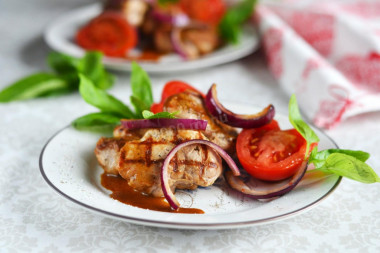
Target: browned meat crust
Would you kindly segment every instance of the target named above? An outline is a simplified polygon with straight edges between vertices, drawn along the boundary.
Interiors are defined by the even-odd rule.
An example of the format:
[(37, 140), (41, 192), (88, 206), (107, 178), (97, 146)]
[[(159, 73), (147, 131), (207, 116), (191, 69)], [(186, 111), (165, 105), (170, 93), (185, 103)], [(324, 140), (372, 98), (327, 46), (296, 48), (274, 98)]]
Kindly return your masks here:
[(120, 150), (124, 145), (126, 141), (125, 139), (113, 138), (109, 138), (101, 137), (97, 143), (95, 150), (95, 154), (100, 165), (104, 170), (106, 173), (111, 174), (117, 175), (119, 174), (118, 170), (119, 164)]
[(238, 134), (235, 128), (229, 126), (223, 123), (219, 120), (210, 115), (205, 107), (203, 98), (201, 94), (191, 91), (187, 91), (172, 96), (168, 98), (165, 102), (164, 107), (164, 111), (173, 112), (180, 112), (176, 116), (179, 118), (198, 119), (207, 120), (208, 124), (206, 130), (204, 134), (209, 140), (220, 146), (225, 150), (231, 154), (235, 154), (235, 146), (237, 134)]
[[(198, 139), (207, 139), (200, 131), (186, 130), (176, 130), (167, 128), (165, 129), (149, 129), (140, 140), (127, 142), (121, 150), (119, 172), (121, 176), (127, 180), (132, 187), (141, 192), (155, 196), (163, 196), (160, 180), (160, 173), (162, 164), (168, 153), (178, 144), (187, 140)], [(207, 186), (212, 185), (222, 172), (222, 165), (220, 157), (211, 149), (200, 145), (191, 145), (180, 150), (172, 160), (169, 167), (170, 178), (169, 183), (173, 191), (177, 188), (180, 189), (194, 189), (198, 186)]]

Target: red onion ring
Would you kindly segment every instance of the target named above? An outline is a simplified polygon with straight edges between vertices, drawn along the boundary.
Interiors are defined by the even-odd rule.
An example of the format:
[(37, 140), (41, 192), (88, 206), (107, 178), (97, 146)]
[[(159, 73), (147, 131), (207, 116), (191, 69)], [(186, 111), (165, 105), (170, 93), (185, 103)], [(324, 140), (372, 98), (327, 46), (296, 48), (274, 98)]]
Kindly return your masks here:
[(168, 170), (170, 161), (180, 149), (186, 146), (197, 144), (201, 144), (206, 145), (210, 147), (220, 155), (226, 162), (229, 166), (233, 175), (238, 176), (241, 174), (237, 166), (231, 157), (219, 146), (212, 142), (205, 140), (196, 139), (194, 140), (190, 140), (182, 143), (173, 148), (169, 153), (165, 159), (162, 166), (161, 171), (161, 186), (165, 197), (168, 202), (173, 209), (176, 210), (180, 207), (180, 205), (175, 196), (171, 190), (169, 183), (169, 175)]
[(187, 26), (190, 22), (190, 20), (189, 18), (186, 14), (182, 13), (178, 13), (173, 15), (169, 13), (162, 12), (156, 9), (155, 8), (152, 12), (152, 16), (158, 21), (161, 22), (168, 23), (176, 27), (183, 27)]
[(225, 173), (226, 179), (228, 183), (232, 188), (249, 196), (255, 199), (267, 199), (281, 196), (287, 193), (293, 189), (300, 182), (304, 175), (307, 169), (308, 165), (307, 161), (304, 161), (297, 172), (291, 177), (287, 179), (277, 182), (268, 182), (259, 180), (245, 173), (243, 176), (236, 177), (228, 171)]
[(188, 55), (186, 51), (185, 46), (182, 41), (181, 36), (182, 29), (178, 28), (174, 28), (171, 32), (171, 42), (173, 46), (175, 52), (179, 54), (183, 59), (187, 59), (188, 57)]
[(244, 128), (255, 128), (260, 127), (270, 122), (273, 118), (275, 114), (275, 109), (273, 105), (269, 105), (260, 112), (255, 114), (248, 115), (236, 114), (230, 111), (223, 106), (220, 102), (217, 97), (216, 84), (213, 84), (209, 90), (206, 96), (205, 103), (206, 107), (210, 113), (220, 121), (225, 124), (235, 127)]
[(155, 128), (176, 128), (180, 129), (199, 130), (205, 130), (207, 126), (208, 122), (206, 120), (188, 119), (179, 119), (163, 118), (160, 118), (156, 119), (151, 119), (129, 120), (121, 120), (121, 124), (124, 128), (129, 129)]

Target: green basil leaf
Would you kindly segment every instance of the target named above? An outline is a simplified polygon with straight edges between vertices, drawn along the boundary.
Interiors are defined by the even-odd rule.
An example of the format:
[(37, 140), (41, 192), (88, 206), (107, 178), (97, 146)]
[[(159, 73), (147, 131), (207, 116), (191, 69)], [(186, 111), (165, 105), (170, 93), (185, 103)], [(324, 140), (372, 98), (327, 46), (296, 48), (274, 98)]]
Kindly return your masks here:
[(79, 86), (79, 79), (78, 72), (67, 72), (69, 73), (65, 73), (59, 74), (59, 77), (65, 80), (68, 84), (73, 90), (78, 90)]
[(62, 53), (54, 52), (50, 53), (48, 57), (48, 63), (53, 70), (58, 74), (67, 80), (71, 85), (76, 86), (79, 84), (78, 73), (81, 73), (87, 77), (99, 88), (104, 89), (108, 89), (113, 85), (114, 81), (114, 76), (106, 71), (102, 62), (103, 54), (99, 52), (92, 51), (88, 52), (80, 59)]
[(118, 115), (122, 117), (129, 118), (135, 118), (135, 116), (131, 110), (124, 104), (113, 96), (108, 94), (103, 90), (95, 86), (90, 79), (83, 75), (79, 74), (80, 79), (80, 83), (79, 90), (81, 95), (86, 102), (98, 108), (103, 112), (106, 112)]
[(138, 98), (134, 96), (131, 96), (130, 99), (131, 103), (134, 107), (135, 109), (135, 113), (138, 119), (143, 117), (142, 114), (143, 111), (146, 110), (150, 109), (143, 101)]
[(154, 116), (154, 113), (150, 111), (146, 110), (145, 109), (142, 113), (142, 115), (144, 119), (148, 119), (153, 116)]
[(37, 97), (52, 97), (59, 96), (71, 93), (76, 90), (69, 86), (68, 87), (64, 87), (51, 90), (48, 91), (43, 93)]
[(4, 89), (0, 93), (0, 102), (8, 102), (18, 100), (24, 100), (33, 98), (38, 97), (50, 92), (57, 90), (65, 89), (69, 87), (68, 83), (63, 79), (53, 74), (43, 73), (37, 73), (26, 77), (12, 84)]
[(341, 149), (330, 149), (324, 150), (314, 153), (314, 150), (316, 150), (317, 147), (315, 147), (313, 151), (310, 156), (310, 160), (308, 161), (312, 162), (317, 161), (315, 162), (322, 161), (324, 162), (327, 158), (328, 156), (334, 153), (340, 153), (348, 155), (353, 157), (363, 162), (365, 162), (369, 159), (370, 155), (369, 153), (362, 151), (349, 150)]
[(307, 157), (309, 153), (310, 145), (313, 143), (319, 142), (319, 138), (316, 134), (302, 118), (301, 114), (300, 113), (295, 95), (293, 94), (290, 99), (289, 104), (289, 120), (290, 122), (297, 131), (303, 136), (307, 143), (306, 151), (305, 154), (305, 158)]
[(132, 96), (139, 99), (145, 104), (147, 108), (150, 108), (153, 102), (153, 98), (151, 84), (148, 74), (136, 63), (134, 62), (132, 63), (131, 84), (132, 92)]
[(107, 72), (106, 71), (102, 62), (103, 55), (102, 53), (93, 51), (94, 52), (88, 51), (90, 52), (86, 52), (85, 57), (81, 58), (78, 66), (78, 71), (80, 72), (91, 80), (95, 85), (97, 87), (101, 89), (106, 89), (110, 88), (113, 84), (114, 80), (114, 76)]
[(176, 116), (179, 112), (177, 111), (172, 113), (166, 112), (160, 112), (156, 114), (153, 113), (153, 112), (146, 110), (145, 109), (142, 113), (143, 118), (146, 119), (150, 119), (167, 118), (172, 118), (170, 119), (176, 118)]
[(363, 162), (353, 156), (342, 153), (331, 153), (327, 158), (323, 167), (318, 169), (327, 173), (331, 173), (345, 177), (361, 182), (366, 183), (371, 183), (380, 182), (380, 178), (378, 176), (370, 166)]
[(219, 25), (219, 32), (221, 36), (225, 41), (236, 44), (239, 43), (239, 40), (242, 29), (243, 24), (252, 14), (257, 1), (255, 0), (243, 0), (243, 1), (232, 7), (228, 9), (226, 13), (222, 19)]
[(309, 158), (309, 163), (313, 163), (315, 167), (315, 169), (320, 169), (325, 167), (326, 161), (328, 157), (332, 154), (337, 153), (345, 154), (349, 156), (353, 157), (359, 160), (360, 161), (364, 162), (370, 157), (369, 153), (361, 151), (348, 150), (340, 149), (330, 149), (324, 150), (317, 152), (317, 147), (315, 147), (312, 151)]
[(109, 131), (114, 129), (114, 127), (120, 124), (120, 117), (108, 113), (104, 113), (101, 112), (97, 113), (91, 113), (78, 118), (72, 122), (72, 126), (79, 130), (101, 131)]
[(51, 52), (48, 56), (47, 61), (48, 65), (58, 74), (76, 73), (77, 72), (80, 60), (77, 58), (61, 53), (55, 52)]

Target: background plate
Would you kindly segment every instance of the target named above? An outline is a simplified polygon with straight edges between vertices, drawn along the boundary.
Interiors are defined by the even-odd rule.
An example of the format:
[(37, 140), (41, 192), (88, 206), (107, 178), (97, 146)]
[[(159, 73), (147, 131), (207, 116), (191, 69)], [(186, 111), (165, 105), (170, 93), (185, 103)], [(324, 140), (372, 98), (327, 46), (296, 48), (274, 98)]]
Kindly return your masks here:
[[(257, 49), (259, 42), (256, 32), (252, 26), (247, 25), (244, 29), (241, 38), (241, 42), (237, 45), (228, 45), (224, 46), (210, 54), (195, 60), (184, 60), (176, 54), (172, 54), (164, 56), (157, 62), (140, 61), (139, 63), (147, 72), (154, 73), (165, 73), (172, 72), (193, 70), (201, 68), (213, 66), (233, 61), (249, 55)], [(65, 53), (77, 57), (82, 57), (85, 51), (74, 42), (75, 35), (78, 29), (85, 24), (92, 18), (99, 14), (101, 10), (101, 5), (97, 4), (86, 6), (67, 13), (56, 20), (46, 29), (44, 36), (47, 43), (51, 48), (59, 52)], [(126, 59), (105, 57), (104, 64), (111, 69), (125, 71), (130, 71), (132, 62)]]
[[(288, 194), (269, 202), (263, 202), (251, 199), (231, 189), (221, 180), (212, 186), (191, 191), (177, 191), (176, 196), (183, 207), (201, 208), (206, 214), (184, 214), (160, 212), (142, 209), (124, 204), (109, 197), (110, 192), (102, 187), (100, 183), (100, 176), (103, 171), (97, 163), (94, 153), (94, 148), (100, 136), (96, 134), (78, 131), (70, 127), (66, 127), (50, 139), (42, 151), (40, 158), (40, 170), (47, 183), (63, 196), (89, 210), (114, 218), (134, 223), (160, 227), (164, 227), (184, 229), (213, 229), (241, 227), (271, 222), (293, 216), (314, 206), (327, 196), (337, 187), (341, 178), (334, 175), (325, 176), (311, 172), (307, 173), (298, 186)], [(230, 103), (226, 106), (236, 112), (247, 114), (253, 111), (260, 111), (257, 108), (234, 103)], [(321, 132), (315, 129), (320, 139), (319, 149), (337, 148), (333, 141)], [(290, 128), (287, 116), (276, 114), (276, 118), (283, 129)]]

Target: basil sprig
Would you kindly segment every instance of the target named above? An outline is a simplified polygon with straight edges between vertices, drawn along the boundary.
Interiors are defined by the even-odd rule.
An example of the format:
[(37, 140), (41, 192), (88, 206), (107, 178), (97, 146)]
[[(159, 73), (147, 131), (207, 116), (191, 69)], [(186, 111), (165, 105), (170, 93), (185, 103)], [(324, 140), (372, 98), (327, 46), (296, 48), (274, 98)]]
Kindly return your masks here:
[(295, 95), (292, 96), (289, 102), (289, 120), (295, 129), (303, 136), (307, 143), (307, 147), (305, 155), (305, 159), (308, 159), (309, 163), (314, 164), (316, 170), (319, 170), (325, 173), (330, 173), (334, 174), (364, 183), (371, 183), (380, 182), (380, 178), (370, 166), (365, 163), (370, 156), (368, 152), (342, 149), (330, 149), (318, 151), (316, 146), (309, 155), (309, 149), (311, 144), (319, 141), (319, 139), (315, 132), (304, 122), (299, 111), (299, 110)]
[(145, 109), (142, 113), (143, 118), (146, 119), (150, 119), (167, 118), (174, 119), (179, 112), (180, 111), (172, 112), (174, 113), (166, 112), (161, 112), (154, 114), (153, 112), (146, 110)]
[(17, 81), (4, 89), (0, 93), (0, 102), (9, 102), (19, 100), (25, 100), (39, 97), (54, 96), (65, 94), (78, 90), (79, 84), (79, 80), (78, 75), (81, 74), (89, 78), (99, 89), (108, 89), (113, 85), (114, 77), (104, 69), (102, 62), (102, 54), (98, 52), (88, 52), (80, 59), (63, 54), (61, 53), (53, 52), (48, 55), (47, 62), (52, 69), (52, 73), (47, 73), (43, 72), (30, 75)]
[(293, 94), (290, 99), (288, 108), (289, 112), (289, 120), (290, 122), (297, 131), (303, 136), (307, 143), (305, 155), (305, 159), (307, 159), (309, 152), (310, 146), (312, 143), (316, 143), (319, 142), (319, 138), (314, 131), (310, 128), (306, 122), (304, 122), (300, 113), (295, 95)]
[(239, 43), (240, 35), (242, 31), (242, 26), (245, 21), (250, 18), (252, 14), (257, 1), (255, 0), (244, 0), (235, 5), (228, 9), (221, 21), (219, 25), (219, 32), (222, 38), (227, 42), (235, 44)]
[(132, 74), (130, 79), (132, 91), (132, 95), (130, 98), (131, 103), (134, 107), (138, 118), (142, 118), (142, 112), (145, 110), (149, 110), (153, 102), (153, 96), (151, 87), (151, 83), (150, 79), (148, 75), (137, 63), (133, 62), (132, 65)]
[(92, 81), (85, 76), (80, 74), (80, 83), (79, 90), (82, 97), (87, 103), (96, 107), (100, 109), (104, 113), (108, 113), (122, 117), (127, 118), (134, 118), (134, 113), (129, 109), (130, 108), (113, 96), (109, 94), (105, 91), (95, 86)]
[(93, 81), (86, 76), (81, 74), (79, 76), (79, 90), (82, 97), (87, 103), (99, 109), (99, 112), (87, 114), (73, 121), (72, 124), (77, 130), (102, 131), (107, 131), (112, 130), (115, 126), (119, 125), (121, 119), (140, 119), (169, 118), (174, 118), (176, 113), (162, 112), (155, 114), (149, 111), (150, 108), (153, 102), (153, 98), (150, 78), (146, 72), (137, 63), (133, 62), (131, 76), (130, 80), (131, 84), (132, 94), (130, 97), (130, 101), (134, 108), (133, 112), (129, 106), (105, 91), (95, 85)]

